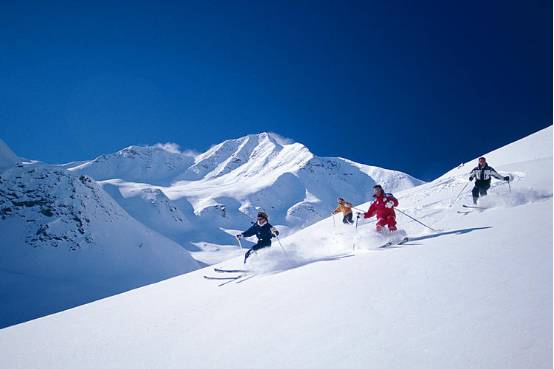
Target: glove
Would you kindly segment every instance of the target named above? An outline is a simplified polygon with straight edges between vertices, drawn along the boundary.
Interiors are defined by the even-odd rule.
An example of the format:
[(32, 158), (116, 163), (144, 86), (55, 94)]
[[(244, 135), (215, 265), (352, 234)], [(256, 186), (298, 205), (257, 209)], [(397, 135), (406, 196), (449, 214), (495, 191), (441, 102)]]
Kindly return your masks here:
[(238, 234), (237, 236), (236, 234), (236, 237), (239, 241), (242, 237), (242, 234)]
[(506, 181), (510, 181), (510, 177), (509, 176), (505, 176), (504, 179)]
[(279, 231), (274, 227), (272, 229), (271, 227), (271, 231), (274, 235), (278, 236), (279, 235)]
[(473, 176), (470, 176), (469, 179), (469, 181), (472, 181), (473, 180)]
[(395, 204), (391, 201), (387, 201), (385, 204), (385, 207), (389, 208), (389, 209), (393, 207), (394, 205)]

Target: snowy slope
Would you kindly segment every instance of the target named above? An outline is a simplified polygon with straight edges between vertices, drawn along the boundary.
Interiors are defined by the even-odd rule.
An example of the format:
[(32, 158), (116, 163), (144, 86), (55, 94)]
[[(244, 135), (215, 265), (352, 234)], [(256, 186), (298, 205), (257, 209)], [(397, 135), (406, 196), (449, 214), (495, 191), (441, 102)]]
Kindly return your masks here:
[[(523, 162), (538, 162), (552, 158), (553, 138), (552, 126), (546, 128), (485, 155), (489, 163), (495, 167), (522, 163)], [(469, 162), (464, 163), (443, 175), (441, 178), (445, 178), (469, 172), (477, 165), (477, 157)]]
[[(148, 185), (126, 182), (119, 180), (107, 180), (99, 182), (103, 189), (107, 192), (135, 219), (151, 229), (178, 243), (190, 252), (194, 258), (204, 263), (213, 264), (238, 255), (239, 251), (233, 236), (219, 228), (220, 227), (207, 219), (201, 218), (195, 215), (192, 205), (184, 198), (171, 201), (160, 189)], [(219, 246), (206, 241), (218, 242)], [(231, 219), (227, 228), (232, 227)], [(219, 216), (218, 212), (212, 216)]]
[(16, 163), (20, 161), (20, 160), (17, 156), (8, 146), (1, 138), (0, 140), (0, 173), (7, 168), (14, 166)]
[(192, 155), (188, 153), (182, 153), (176, 147), (169, 145), (162, 145), (158, 144), (153, 146), (130, 146), (115, 153), (101, 156), (90, 161), (64, 164), (63, 167), (75, 171), (86, 174), (96, 179), (108, 179), (117, 178), (132, 182), (147, 179), (150, 184), (168, 184), (176, 176), (194, 163), (194, 159)]
[[(231, 256), (236, 245), (228, 230), (248, 227), (258, 210), (267, 210), (273, 224), (282, 226), (286, 234), (324, 218), (335, 208), (337, 196), (342, 196), (353, 202), (363, 202), (369, 199), (372, 186), (376, 183), (384, 183), (390, 191), (398, 191), (418, 185), (422, 182), (404, 173), (356, 163), (342, 158), (323, 158), (313, 155), (304, 145), (286, 140), (273, 133), (261, 133), (225, 141), (200, 154), (182, 153), (172, 146), (133, 146), (109, 155), (104, 155), (90, 162), (63, 165), (71, 171), (92, 176), (135, 218), (160, 233), (174, 240), (190, 251), (204, 250), (194, 255), (203, 262), (221, 261)], [(167, 197), (162, 201), (152, 202), (151, 193)], [(180, 216), (175, 218), (175, 212), (167, 212), (174, 207)], [(211, 250), (215, 250), (220, 256), (213, 256)], [(156, 222), (155, 218), (167, 220)], [(177, 218), (186, 219), (184, 223)]]
[[(457, 213), (468, 200), (468, 189), (457, 204), (454, 199), (467, 181), (467, 171), (455, 171), (423, 186), (399, 193), (400, 208), (439, 230), (432, 233), (399, 214), (399, 224), (412, 238), (407, 245), (385, 249), (374, 249), (382, 242), (372, 231), (374, 224), (369, 220), (360, 225), (356, 237), (352, 226), (334, 226), (331, 217), (282, 240), (286, 255), (277, 245), (252, 257), (248, 267), (257, 274), (218, 288), (217, 281), (203, 280), (203, 274), (217, 275), (209, 268), (0, 331), (0, 348), (4, 365), (11, 368), (183, 368), (414, 368), (514, 368), (551, 368), (552, 336), (552, 157), (552, 127), (535, 134), (534, 140), (522, 140), (496, 151), (496, 162), (490, 157), (489, 161), (498, 171), (517, 174), (511, 190), (505, 185), (495, 185), (486, 203), (490, 208), (465, 214)], [(240, 258), (223, 263), (222, 267), (241, 268)], [(352, 254), (353, 240), (358, 249)]]
[(2, 302), (0, 306), (0, 328), (75, 306), (197, 269), (199, 265), (178, 244), (148, 229), (129, 215), (89, 177), (75, 175), (61, 168), (42, 165), (18, 165), (3, 172), (0, 176), (0, 287)]

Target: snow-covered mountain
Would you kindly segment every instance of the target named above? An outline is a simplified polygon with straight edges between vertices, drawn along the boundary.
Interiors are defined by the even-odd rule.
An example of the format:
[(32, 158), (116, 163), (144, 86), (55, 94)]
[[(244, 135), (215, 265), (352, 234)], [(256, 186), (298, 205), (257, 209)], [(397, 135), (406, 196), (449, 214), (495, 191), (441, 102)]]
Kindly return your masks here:
[(0, 308), (0, 327), (13, 324), (62, 310), (197, 269), (199, 264), (181, 246), (146, 227), (128, 214), (90, 177), (75, 174), (61, 168), (40, 164), (23, 165), (17, 164), (5, 169), (0, 176), (0, 286), (2, 301)]
[(103, 155), (93, 161), (53, 165), (21, 160), (4, 142), (0, 140), (0, 249), (3, 255), (0, 265), (1, 286), (6, 301), (1, 310), (0, 326), (9, 325), (75, 306), (193, 270), (203, 263), (213, 264), (241, 254), (232, 234), (248, 226), (257, 209), (266, 209), (286, 233), (287, 227), (314, 222), (330, 211), (338, 193), (355, 201), (367, 198), (370, 187), (377, 181), (388, 184), (392, 191), (421, 183), (406, 174), (358, 164), (339, 158), (316, 158), (303, 145), (287, 141), (274, 134), (262, 133), (224, 142), (200, 154), (179, 151), (176, 145), (132, 146), (110, 155)]
[(71, 171), (93, 177), (133, 216), (156, 231), (178, 242), (190, 251), (217, 250), (218, 257), (209, 252), (194, 254), (204, 262), (222, 261), (234, 252), (235, 241), (228, 232), (247, 227), (260, 209), (267, 211), (274, 225), (279, 225), (287, 233), (309, 225), (327, 216), (336, 205), (337, 195), (356, 203), (370, 200), (372, 185), (380, 183), (393, 193), (424, 183), (402, 172), (360, 164), (341, 158), (324, 158), (313, 155), (304, 145), (290, 141), (272, 133), (261, 133), (225, 141), (200, 154), (183, 153), (171, 145), (132, 146), (110, 155), (103, 155), (91, 161), (63, 165)]
[(187, 153), (182, 153), (177, 147), (170, 145), (162, 145), (158, 144), (153, 146), (130, 146), (117, 152), (112, 154), (102, 155), (90, 161), (72, 163), (64, 164), (63, 167), (78, 172), (86, 174), (98, 180), (118, 178), (130, 182), (144, 182), (146, 179), (148, 183), (158, 185), (169, 185), (174, 178), (194, 164), (194, 155)]
[(0, 173), (5, 169), (6, 169), (13, 166), (20, 161), (19, 157), (16, 155), (2, 139), (0, 139)]
[[(497, 171), (514, 175), (512, 184), (494, 181), (489, 196), (480, 203), (485, 209), (468, 209), (461, 206), (470, 202), (470, 187), (457, 197), (466, 184), (474, 160), (427, 184), (399, 192), (400, 209), (438, 231), (433, 232), (399, 213), (399, 225), (410, 237), (410, 242), (400, 247), (376, 249), (384, 240), (373, 232), (374, 221), (366, 221), (357, 228), (340, 224), (334, 227), (330, 217), (281, 240), (284, 250), (277, 245), (252, 257), (242, 278), (218, 287), (222, 281), (204, 279), (203, 275), (224, 277), (241, 273), (218, 274), (207, 268), (27, 323), (0, 330), (0, 345), (3, 365), (10, 368), (183, 368), (361, 368), (389, 369), (420, 368), (480, 368), (487, 369), (552, 368), (552, 126), (535, 134), (486, 155)], [(228, 269), (244, 268), (239, 257), (219, 266)]]

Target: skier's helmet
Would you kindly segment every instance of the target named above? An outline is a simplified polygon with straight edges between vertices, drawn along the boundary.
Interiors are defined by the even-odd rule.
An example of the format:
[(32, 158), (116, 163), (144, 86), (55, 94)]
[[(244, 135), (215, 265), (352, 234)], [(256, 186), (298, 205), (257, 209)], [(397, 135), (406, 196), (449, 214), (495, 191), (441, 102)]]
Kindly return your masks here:
[(264, 212), (258, 212), (257, 217), (259, 219), (265, 219), (263, 220), (268, 221), (268, 215)]

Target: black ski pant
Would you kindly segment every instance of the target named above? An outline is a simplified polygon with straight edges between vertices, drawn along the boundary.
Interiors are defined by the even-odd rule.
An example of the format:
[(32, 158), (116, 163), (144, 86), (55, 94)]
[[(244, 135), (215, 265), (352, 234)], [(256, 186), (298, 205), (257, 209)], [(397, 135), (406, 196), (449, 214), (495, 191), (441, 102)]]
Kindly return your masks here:
[(353, 213), (351, 212), (343, 216), (343, 223), (346, 224), (353, 224)]
[(487, 191), (490, 187), (490, 180), (488, 181), (476, 181), (474, 187), (472, 191), (473, 201), (474, 204), (477, 204), (477, 201), (480, 196), (482, 197), (487, 195)]
[(271, 245), (271, 241), (269, 240), (259, 240), (258, 243), (248, 250), (245, 255), (244, 262), (245, 264), (246, 262), (246, 261), (251, 254), (251, 253), (263, 248), (272, 246)]

